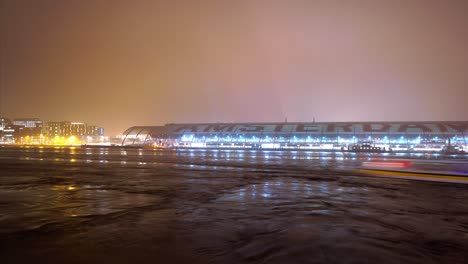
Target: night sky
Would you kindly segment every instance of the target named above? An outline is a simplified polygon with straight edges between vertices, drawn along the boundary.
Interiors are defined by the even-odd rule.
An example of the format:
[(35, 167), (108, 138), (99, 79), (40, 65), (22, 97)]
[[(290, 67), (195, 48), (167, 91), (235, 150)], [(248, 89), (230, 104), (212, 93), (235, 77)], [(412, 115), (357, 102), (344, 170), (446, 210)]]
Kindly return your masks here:
[(2, 80), (1, 115), (12, 118), (38, 117), (48, 121), (80, 121), (103, 126), (107, 135), (114, 135), (133, 125), (155, 125), (184, 122), (240, 122), (291, 121), (348, 121), (393, 121), (468, 120), (468, 1), (464, 0), (345, 0), (341, 1), (325, 0), (206, 1), (188, 0), (1, 0)]

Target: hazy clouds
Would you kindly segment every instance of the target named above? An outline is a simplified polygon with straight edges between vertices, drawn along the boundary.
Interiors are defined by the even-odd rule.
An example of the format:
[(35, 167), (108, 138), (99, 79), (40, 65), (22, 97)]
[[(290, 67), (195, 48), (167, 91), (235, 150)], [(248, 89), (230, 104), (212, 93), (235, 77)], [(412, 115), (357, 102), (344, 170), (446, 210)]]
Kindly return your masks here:
[(283, 121), (286, 116), (291, 121), (308, 121), (315, 117), (317, 121), (424, 120), (468, 120), (468, 73), (468, 2), (420, 0), (408, 1), (214, 1), (117, 1), (2, 0), (2, 31), (4, 70), (2, 109), (6, 117), (38, 117), (48, 120), (82, 121), (103, 126), (113, 135), (132, 125), (155, 125), (173, 122)]

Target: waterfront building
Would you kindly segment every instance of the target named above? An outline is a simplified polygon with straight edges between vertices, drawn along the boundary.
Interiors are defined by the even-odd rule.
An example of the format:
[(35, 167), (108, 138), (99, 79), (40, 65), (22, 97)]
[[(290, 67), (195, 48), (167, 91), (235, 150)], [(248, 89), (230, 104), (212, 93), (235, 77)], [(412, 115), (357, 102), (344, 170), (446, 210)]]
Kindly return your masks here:
[(0, 118), (0, 131), (2, 131), (7, 127), (9, 127), (13, 124), (9, 118), (1, 117)]
[(36, 137), (41, 135), (42, 134), (43, 126), (43, 121), (37, 118), (15, 118), (13, 121), (13, 125), (15, 129), (15, 136), (16, 138), (27, 137)]
[(49, 137), (53, 137), (60, 136), (62, 135), (63, 127), (63, 123), (65, 122), (47, 122), (44, 129), (44, 134)]
[(462, 149), (468, 150), (468, 121), (456, 121), (454, 122), (337, 122), (251, 123), (209, 123), (187, 124), (168, 124), (164, 126), (138, 126), (127, 129), (122, 135), (121, 145), (128, 146), (160, 145), (184, 148), (225, 148), (270, 149), (295, 149), (328, 150), (369, 150), (377, 149), (383, 151), (417, 151), (426, 152), (441, 151), (448, 146), (458, 146)]
[(104, 136), (104, 129), (93, 125), (89, 125), (85, 123), (79, 122), (73, 122), (63, 121), (61, 122), (46, 122), (45, 134), (50, 137), (68, 137), (72, 136), (79, 137), (86, 137), (88, 136), (95, 137)]
[(87, 136), (98, 137), (104, 136), (104, 128), (92, 125), (88, 125), (87, 127), (86, 125), (86, 134)]
[(13, 125), (12, 121), (8, 118), (2, 117), (0, 117), (0, 144), (9, 144), (14, 143), (14, 138), (15, 130), (12, 125)]

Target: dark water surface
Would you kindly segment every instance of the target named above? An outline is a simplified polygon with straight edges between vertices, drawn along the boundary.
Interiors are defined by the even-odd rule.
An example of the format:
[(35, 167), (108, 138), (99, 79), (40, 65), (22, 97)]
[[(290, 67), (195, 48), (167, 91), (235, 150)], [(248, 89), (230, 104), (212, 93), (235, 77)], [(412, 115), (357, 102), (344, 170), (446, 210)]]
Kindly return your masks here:
[(258, 151), (198, 150), (147, 150), (108, 148), (22, 148), (0, 147), (0, 251), (1, 263), (226, 263), (468, 263), (468, 185), (399, 180), (358, 176), (349, 170), (377, 154), (368, 154)]

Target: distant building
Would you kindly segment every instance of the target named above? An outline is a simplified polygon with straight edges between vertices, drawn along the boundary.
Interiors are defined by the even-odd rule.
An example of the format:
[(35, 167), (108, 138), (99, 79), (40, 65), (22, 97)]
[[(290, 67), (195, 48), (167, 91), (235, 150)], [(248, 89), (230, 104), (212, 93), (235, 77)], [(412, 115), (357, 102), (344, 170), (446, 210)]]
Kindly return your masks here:
[(85, 123), (77, 122), (72, 122), (64, 121), (62, 122), (47, 122), (46, 126), (44, 131), (47, 136), (52, 137), (60, 136), (61, 137), (71, 137), (69, 136), (83, 137), (92, 136), (90, 137), (103, 136), (104, 134), (104, 129), (93, 125), (89, 125)]
[(63, 125), (62, 136), (66, 137), (73, 136), (77, 136), (79, 137), (86, 136), (86, 129), (87, 125), (85, 123), (77, 122), (64, 122)]
[(260, 123), (204, 123), (182, 124), (168, 124), (164, 126), (142, 126), (132, 127), (123, 132), (121, 145), (154, 145), (195, 148), (285, 149), (367, 151), (388, 151), (429, 152), (440, 151), (455, 146), (468, 152), (468, 121), (440, 122), (326, 122)]
[(104, 129), (100, 127), (80, 122), (70, 122), (66, 121), (56, 122), (44, 122), (37, 118), (17, 118), (12, 121), (8, 118), (0, 117), (0, 144), (48, 144), (71, 145), (83, 143), (87, 144), (89, 143), (102, 142), (106, 140), (104, 136)]
[(15, 141), (15, 130), (14, 128), (10, 126), (11, 127), (6, 127), (3, 131), (3, 133), (1, 141), (4, 143), (14, 143)]
[(0, 131), (5, 131), (3, 130), (7, 127), (9, 127), (13, 124), (10, 119), (2, 117), (0, 117)]
[(90, 125), (86, 127), (86, 134), (89, 136), (96, 136), (94, 137), (104, 136), (104, 129), (102, 127), (98, 127), (93, 125)]
[(34, 137), (38, 136), (42, 134), (43, 126), (43, 121), (37, 118), (17, 118), (13, 120), (13, 126), (15, 129), (15, 136), (18, 138), (30, 136), (28, 137)]
[(13, 124), (10, 119), (6, 118), (0, 117), (0, 143), (14, 143), (14, 135), (15, 129), (13, 128)]
[(62, 135), (63, 125), (64, 122), (47, 122), (44, 129), (44, 134), (50, 137), (60, 136)]

